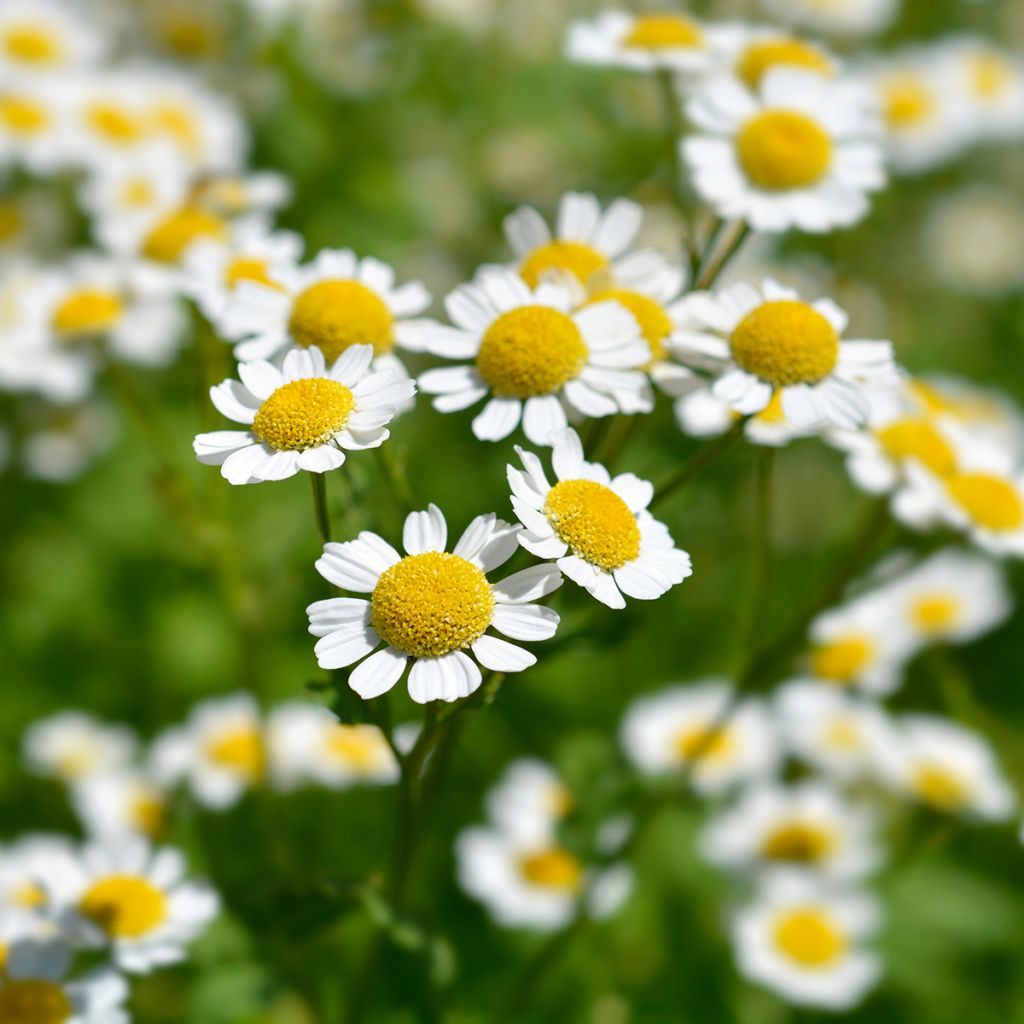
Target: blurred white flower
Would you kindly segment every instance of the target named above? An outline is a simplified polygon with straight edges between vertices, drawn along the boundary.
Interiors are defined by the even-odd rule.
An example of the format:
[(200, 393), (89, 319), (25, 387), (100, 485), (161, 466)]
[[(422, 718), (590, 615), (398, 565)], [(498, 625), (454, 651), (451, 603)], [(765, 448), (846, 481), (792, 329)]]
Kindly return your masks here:
[(787, 23), (818, 32), (839, 37), (853, 37), (880, 33), (896, 20), (901, 9), (901, 0), (762, 0), (762, 4), (767, 12)]
[(26, 729), (23, 738), (23, 753), (27, 767), (36, 774), (52, 777), (69, 784), (80, 782), (99, 773), (124, 767), (135, 757), (138, 747), (137, 738), (128, 727), (104, 723), (86, 712), (67, 710), (35, 722)]

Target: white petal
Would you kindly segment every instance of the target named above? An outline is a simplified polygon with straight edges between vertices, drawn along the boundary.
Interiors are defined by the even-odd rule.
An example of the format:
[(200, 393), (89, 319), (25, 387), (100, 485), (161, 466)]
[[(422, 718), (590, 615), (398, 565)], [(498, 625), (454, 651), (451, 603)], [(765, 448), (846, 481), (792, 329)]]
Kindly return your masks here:
[(406, 518), (403, 530), (403, 546), (408, 555), (414, 555), (432, 551), (441, 552), (445, 550), (447, 539), (447, 525), (441, 510), (435, 505), (431, 503), (426, 511), (411, 512)]
[(455, 651), (438, 658), (422, 658), (415, 661), (410, 671), (408, 683), (409, 696), (416, 702), (422, 704), (435, 700), (450, 702), (469, 695), (479, 687), (482, 678), (478, 666), (462, 651)]
[(492, 585), (492, 590), (497, 602), (501, 604), (524, 604), (536, 601), (558, 589), (562, 582), (561, 574), (555, 566), (548, 564), (541, 564), (519, 571)]
[(492, 398), (472, 422), (473, 433), (478, 439), (488, 441), (499, 441), (508, 436), (518, 426), (521, 416), (522, 404), (520, 400), (515, 398)]
[(526, 400), (523, 415), (523, 429), (526, 436), (532, 443), (543, 446), (549, 445), (551, 437), (554, 433), (567, 427), (566, 415), (561, 403), (554, 395), (530, 397)]
[(371, 652), (381, 643), (380, 637), (371, 626), (365, 626), (357, 633), (344, 629), (327, 634), (316, 643), (314, 650), (320, 667), (328, 670), (347, 667)]
[(484, 667), (498, 672), (516, 672), (521, 671), (535, 664), (537, 660), (535, 655), (515, 645), (496, 637), (484, 635), (472, 644), (473, 653)]
[(374, 698), (390, 690), (401, 676), (407, 661), (406, 656), (392, 647), (388, 647), (373, 654), (355, 668), (349, 675), (348, 681), (349, 687), (366, 700)]
[(548, 639), (554, 635), (560, 620), (558, 614), (552, 609), (538, 605), (518, 605), (500, 604), (495, 608), (491, 625), (504, 635), (516, 640), (535, 641)]

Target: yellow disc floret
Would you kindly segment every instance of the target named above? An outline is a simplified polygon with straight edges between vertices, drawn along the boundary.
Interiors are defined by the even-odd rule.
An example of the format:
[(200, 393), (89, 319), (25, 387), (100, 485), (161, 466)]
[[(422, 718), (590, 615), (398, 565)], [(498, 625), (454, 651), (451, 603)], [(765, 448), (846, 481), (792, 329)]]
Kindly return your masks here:
[(745, 49), (736, 66), (736, 74), (753, 88), (757, 89), (766, 73), (776, 67), (791, 67), (804, 69), (828, 76), (832, 70), (831, 63), (821, 51), (798, 39), (782, 36), (752, 43)]
[(241, 725), (220, 731), (210, 738), (206, 745), (206, 755), (215, 764), (230, 771), (251, 783), (259, 781), (264, 773), (266, 761), (266, 750), (262, 734), (258, 729), (248, 726)]
[(95, 882), (84, 894), (79, 903), (80, 912), (99, 926), (110, 936), (125, 939), (138, 938), (158, 928), (167, 919), (167, 902), (165, 894), (145, 878), (131, 875), (113, 875)]
[(49, 115), (45, 107), (30, 98), (8, 93), (0, 97), (0, 125), (11, 134), (19, 136), (32, 136), (44, 131), (50, 123)]
[(63, 57), (64, 49), (60, 40), (47, 25), (25, 22), (10, 25), (3, 34), (2, 43), (4, 51), (14, 59), (28, 64), (41, 65), (48, 65), (56, 63)]
[(833, 150), (831, 138), (816, 121), (802, 113), (786, 110), (769, 110), (756, 115), (745, 123), (736, 137), (737, 154), (742, 168), (753, 183), (766, 190), (777, 191), (805, 188), (816, 184), (825, 176), (831, 166)]
[(666, 358), (665, 339), (673, 332), (674, 324), (662, 305), (650, 297), (634, 291), (619, 289), (608, 289), (596, 293), (590, 300), (591, 304), (611, 300), (616, 301), (623, 306), (632, 314), (651, 350), (653, 363)]
[(623, 499), (607, 486), (588, 480), (568, 480), (559, 482), (549, 491), (544, 509), (545, 514), (561, 540), (568, 544), (574, 554), (591, 564), (607, 571), (615, 570), (636, 559), (639, 555), (641, 538), (636, 518)]
[(0, 1020), (7, 1024), (63, 1024), (75, 1015), (75, 1011), (67, 995), (59, 985), (51, 981), (39, 979), (6, 980), (0, 987)]
[(342, 383), (326, 378), (305, 378), (289, 382), (276, 389), (261, 405), (253, 420), (252, 431), (259, 438), (276, 449), (298, 451), (317, 447), (327, 442), (344, 427), (354, 407), (352, 392)]
[(623, 42), (625, 46), (633, 48), (661, 50), (666, 49), (701, 47), (703, 41), (703, 34), (699, 25), (686, 17), (675, 15), (648, 15), (637, 17)]
[(369, 771), (379, 764), (386, 749), (386, 744), (380, 732), (375, 726), (365, 725), (349, 725), (338, 723), (329, 729), (325, 738), (325, 747), (329, 757), (357, 770)]
[(95, 132), (109, 142), (118, 145), (135, 145), (147, 134), (147, 127), (143, 118), (135, 112), (112, 102), (98, 102), (91, 105), (86, 112), (88, 123)]
[(220, 218), (202, 209), (187, 206), (179, 209), (157, 223), (152, 229), (144, 241), (142, 251), (147, 258), (159, 263), (172, 264), (177, 263), (190, 245), (202, 238), (221, 242), (227, 235), (226, 225)]
[(582, 887), (583, 871), (579, 860), (569, 852), (559, 848), (552, 848), (524, 856), (520, 861), (520, 869), (524, 878), (534, 885), (545, 888), (576, 892)]
[(865, 668), (873, 661), (876, 653), (876, 644), (870, 636), (863, 634), (849, 634), (832, 640), (817, 647), (811, 655), (811, 671), (817, 678), (840, 683), (849, 683)]
[(730, 341), (732, 355), (740, 368), (777, 388), (801, 384), (813, 384), (827, 376), (836, 367), (839, 351), (839, 335), (827, 318), (804, 302), (784, 300), (763, 303), (745, 316), (734, 329)]
[(774, 930), (774, 937), (777, 947), (789, 958), (805, 968), (825, 968), (842, 956), (846, 949), (847, 941), (837, 924), (826, 910), (812, 907), (789, 910), (777, 919)]
[(289, 318), (289, 331), (296, 342), (305, 347), (318, 346), (328, 361), (332, 361), (351, 346), (357, 344), (371, 344), (377, 355), (391, 351), (394, 345), (394, 322), (388, 306), (374, 291), (357, 281), (345, 279), (328, 279), (309, 286), (295, 298)]
[(407, 655), (426, 658), (437, 657), (468, 647), (481, 637), (491, 622), (496, 601), (483, 571), (457, 555), (440, 552), (426, 552), (404, 558), (381, 574), (371, 596), (371, 621), (378, 634), (388, 643)]
[(239, 255), (230, 260), (225, 267), (223, 277), (225, 286), (232, 291), (243, 281), (253, 282), (277, 290), (281, 290), (281, 286), (272, 280), (268, 273), (269, 265), (268, 259), (257, 257)]
[(996, 475), (984, 473), (969, 473), (953, 476), (947, 482), (948, 492), (952, 498), (977, 526), (996, 532), (1007, 532), (1017, 530), (1024, 526), (1024, 504), (1017, 490), (1010, 481)]
[(114, 292), (100, 288), (84, 288), (68, 294), (55, 308), (52, 315), (52, 326), (57, 333), (72, 338), (99, 334), (109, 330), (117, 323), (123, 312), (122, 299)]
[(962, 608), (959, 596), (949, 593), (934, 592), (936, 593), (918, 595), (911, 604), (910, 611), (911, 619), (918, 629), (927, 634), (940, 634), (954, 627), (960, 618)]
[(781, 825), (771, 831), (763, 842), (761, 852), (766, 860), (811, 865), (819, 864), (830, 855), (834, 847), (834, 838), (830, 830), (801, 821), (793, 821)]
[(588, 359), (588, 351), (580, 330), (569, 315), (545, 306), (533, 305), (513, 309), (499, 316), (485, 332), (476, 361), (477, 368), (495, 395), (523, 398), (553, 393), (579, 374)]
[(724, 725), (716, 728), (704, 723), (684, 727), (675, 734), (673, 745), (676, 753), (681, 761), (686, 762), (696, 759), (700, 762), (716, 763), (728, 761), (735, 755), (737, 746), (733, 731)]
[(132, 824), (139, 832), (151, 838), (156, 838), (164, 832), (166, 826), (167, 810), (166, 805), (161, 795), (154, 791), (140, 790), (131, 799), (129, 807), (129, 817)]
[(911, 784), (914, 791), (919, 798), (937, 809), (950, 812), (961, 810), (968, 804), (970, 797), (970, 788), (967, 781), (943, 765), (929, 762), (925, 762), (918, 765), (913, 773)]
[(1015, 70), (1012, 64), (1000, 54), (993, 52), (980, 51), (972, 56), (969, 63), (969, 80), (972, 91), (983, 100), (991, 100), (999, 98), (1013, 85), (1015, 74)]
[(606, 267), (609, 262), (604, 255), (588, 245), (581, 243), (556, 240), (540, 246), (534, 250), (524, 259), (520, 268), (520, 275), (531, 288), (536, 287), (546, 275), (556, 272), (569, 274), (581, 283), (585, 284)]
[(952, 447), (933, 423), (923, 418), (906, 417), (892, 422), (877, 431), (876, 436), (886, 453), (894, 460), (915, 459), (938, 476), (947, 477), (956, 470), (956, 454)]
[(881, 84), (884, 118), (889, 128), (897, 132), (909, 130), (932, 119), (937, 107), (935, 96), (929, 84), (919, 76), (909, 73), (890, 77)]

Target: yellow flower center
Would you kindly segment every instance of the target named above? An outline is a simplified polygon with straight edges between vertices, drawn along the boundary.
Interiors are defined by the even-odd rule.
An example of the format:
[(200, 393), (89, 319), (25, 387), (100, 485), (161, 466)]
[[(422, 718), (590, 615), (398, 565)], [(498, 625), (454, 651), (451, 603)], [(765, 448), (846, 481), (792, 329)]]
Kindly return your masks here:
[(877, 431), (877, 439), (885, 451), (893, 460), (916, 459), (938, 476), (947, 477), (956, 471), (956, 453), (934, 424), (925, 419), (906, 417), (892, 422)]
[(219, 53), (223, 47), (223, 35), (218, 25), (191, 12), (182, 10), (167, 12), (160, 23), (160, 31), (164, 44), (174, 53), (187, 58), (192, 58)]
[(166, 825), (166, 806), (161, 796), (156, 793), (143, 790), (135, 794), (131, 800), (129, 807), (129, 819), (137, 830), (150, 838), (154, 838), (162, 834)]
[(139, 938), (159, 927), (167, 918), (167, 901), (164, 893), (145, 878), (131, 875), (114, 875), (95, 882), (83, 895), (79, 904), (79, 910), (112, 937), (127, 939)]
[(596, 293), (590, 300), (590, 304), (613, 300), (625, 307), (634, 317), (652, 352), (652, 362), (657, 362), (666, 358), (665, 339), (673, 332), (674, 324), (665, 309), (657, 302), (649, 297), (637, 292), (619, 289), (609, 289)]
[(793, 821), (781, 825), (768, 834), (762, 846), (762, 856), (769, 860), (810, 865), (819, 864), (829, 856), (834, 847), (834, 837), (829, 830), (801, 821)]
[(604, 255), (588, 245), (576, 242), (556, 240), (540, 246), (531, 252), (523, 261), (520, 268), (520, 275), (531, 288), (535, 288), (546, 275), (553, 271), (570, 274), (581, 283), (585, 284), (597, 273), (607, 266), (608, 260)]
[(968, 782), (943, 765), (925, 762), (919, 765), (913, 774), (912, 787), (917, 796), (937, 809), (950, 812), (960, 810), (968, 804), (970, 797), (970, 787)]
[(741, 369), (778, 388), (804, 383), (813, 384), (827, 376), (834, 368), (838, 358), (840, 341), (836, 330), (825, 316), (803, 302), (784, 300), (763, 303), (744, 316), (734, 330), (730, 340), (732, 356)]
[(55, 768), (58, 775), (65, 780), (75, 780), (83, 777), (95, 768), (99, 760), (100, 753), (96, 745), (85, 739), (80, 739), (67, 744), (55, 760)]
[(376, 354), (389, 352), (394, 346), (394, 325), (392, 315), (385, 302), (372, 290), (355, 280), (331, 279), (313, 284), (298, 295), (294, 301), (289, 320), (289, 331), (299, 346), (320, 348), (329, 363), (351, 346), (357, 344), (372, 344)]
[(73, 1016), (75, 1011), (68, 997), (59, 985), (51, 981), (36, 979), (21, 979), (0, 982), (0, 1020), (7, 1024), (63, 1024)]
[(482, 635), (491, 623), (495, 602), (493, 594), (484, 572), (458, 555), (434, 551), (405, 557), (380, 575), (371, 597), (371, 621), (378, 634), (389, 644), (408, 655), (422, 658), (437, 657), (468, 647)]
[(636, 18), (630, 31), (623, 41), (625, 47), (660, 50), (665, 49), (701, 47), (703, 40), (703, 34), (698, 24), (686, 17), (675, 15), (647, 15)]
[(915, 75), (909, 73), (892, 77), (882, 84), (882, 97), (884, 118), (890, 129), (897, 132), (915, 127), (932, 119), (936, 108), (935, 96), (928, 84)]
[(803, 188), (816, 184), (826, 175), (831, 164), (833, 146), (829, 135), (816, 121), (802, 113), (786, 110), (769, 110), (756, 115), (747, 121), (740, 130), (736, 139), (738, 159), (746, 174), (754, 184), (767, 190), (777, 191)]
[(23, 226), (23, 218), (20, 210), (14, 202), (0, 202), (0, 244), (15, 237), (19, 234)]
[(947, 483), (948, 494), (966, 512), (973, 522), (982, 528), (997, 532), (1014, 531), (1024, 526), (1024, 505), (1017, 491), (1009, 481), (995, 475), (983, 473), (970, 473), (953, 476)]
[(55, 308), (52, 315), (52, 324), (55, 331), (67, 337), (81, 337), (103, 333), (113, 327), (121, 317), (123, 310), (121, 299), (116, 293), (100, 288), (84, 288), (68, 294)]
[(536, 886), (570, 892), (578, 892), (582, 886), (583, 876), (582, 866), (577, 858), (570, 853), (560, 848), (552, 848), (524, 856), (520, 862), (520, 870), (524, 878)]
[(50, 120), (46, 108), (31, 99), (13, 94), (5, 94), (0, 99), (0, 124), (13, 135), (28, 136), (38, 134), (47, 128)]
[(553, 309), (541, 306), (525, 306), (505, 312), (493, 322), (484, 334), (476, 360), (477, 368), (495, 395), (523, 398), (554, 393), (582, 370), (588, 358), (588, 351), (580, 331), (570, 316)]
[(143, 253), (148, 259), (165, 264), (176, 264), (189, 246), (200, 239), (220, 241), (226, 238), (227, 230), (225, 223), (213, 214), (195, 207), (182, 207), (158, 223), (150, 232), (143, 244)]
[(557, 483), (548, 493), (544, 512), (560, 539), (565, 542), (578, 557), (606, 571), (612, 571), (636, 559), (640, 550), (640, 530), (635, 516), (623, 499), (608, 487), (590, 480), (569, 480)]
[(260, 780), (264, 774), (266, 759), (265, 743), (259, 729), (243, 726), (221, 732), (207, 743), (206, 754), (213, 763), (243, 777), (248, 783), (254, 783)]
[(789, 958), (805, 968), (826, 968), (842, 956), (847, 947), (846, 938), (827, 910), (811, 907), (790, 910), (781, 915), (776, 922), (774, 932), (775, 945)]
[(866, 635), (852, 634), (837, 638), (816, 648), (811, 656), (811, 671), (817, 678), (840, 683), (849, 683), (865, 668), (871, 663), (876, 653), (876, 645), (872, 638)]
[(125, 181), (120, 190), (118, 200), (120, 206), (128, 208), (135, 208), (149, 206), (156, 202), (156, 194), (150, 181), (144, 178), (136, 178)]
[(40, 885), (33, 881), (26, 881), (17, 887), (11, 894), (11, 900), (16, 906), (26, 909), (36, 909), (45, 905), (47, 901), (46, 893)]
[(682, 762), (688, 762), (696, 757), (701, 762), (711, 763), (728, 761), (736, 752), (736, 743), (733, 731), (726, 726), (712, 730), (712, 726), (704, 723), (682, 727), (676, 734), (673, 743), (677, 755)]
[(346, 725), (338, 723), (329, 729), (325, 741), (328, 756), (360, 770), (367, 771), (375, 767), (379, 762), (382, 749), (386, 745), (377, 727), (366, 725)]
[(182, 150), (191, 155), (197, 154), (201, 147), (201, 132), (196, 115), (190, 108), (174, 103), (157, 103), (151, 110), (152, 123), (157, 131), (169, 136)]
[(64, 50), (60, 40), (54, 36), (50, 28), (43, 24), (21, 23), (9, 26), (3, 37), (3, 48), (10, 57), (26, 63), (37, 64), (54, 64), (62, 58)]
[(233, 290), (243, 281), (254, 282), (276, 290), (281, 290), (281, 286), (271, 279), (268, 272), (268, 259), (241, 255), (235, 257), (229, 261), (224, 270), (224, 284), (228, 289)]
[(855, 719), (849, 718), (836, 718), (829, 722), (824, 732), (823, 741), (826, 746), (835, 750), (850, 752), (860, 750), (863, 746), (863, 739), (860, 728)]
[(737, 64), (736, 72), (751, 88), (757, 89), (766, 73), (776, 67), (794, 67), (809, 70), (824, 75), (830, 75), (832, 71), (831, 63), (821, 51), (799, 40), (786, 37), (779, 37), (753, 43), (746, 48)]
[(132, 145), (137, 143), (145, 136), (147, 131), (144, 119), (133, 111), (111, 102), (99, 102), (90, 106), (85, 113), (89, 124), (95, 132), (110, 142), (119, 145)]
[(956, 625), (961, 615), (961, 602), (958, 596), (948, 593), (936, 593), (919, 595), (911, 604), (910, 613), (911, 619), (922, 632), (928, 634), (942, 633)]
[(252, 431), (257, 437), (278, 450), (302, 451), (325, 444), (344, 427), (354, 407), (352, 392), (340, 382), (325, 378), (306, 378), (287, 383), (278, 388), (262, 403), (253, 420)]
[(979, 52), (971, 58), (969, 66), (969, 78), (972, 90), (980, 98), (990, 100), (998, 98), (1011, 86), (1014, 78), (1014, 69), (1011, 63), (998, 53), (988, 52)]

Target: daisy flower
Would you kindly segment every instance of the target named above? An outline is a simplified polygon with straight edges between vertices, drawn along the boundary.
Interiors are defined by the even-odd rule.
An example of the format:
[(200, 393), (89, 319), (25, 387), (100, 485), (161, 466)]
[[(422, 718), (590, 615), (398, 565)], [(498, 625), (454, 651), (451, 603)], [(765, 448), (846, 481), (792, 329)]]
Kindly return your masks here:
[(186, 959), (185, 947), (199, 936), (219, 912), (219, 897), (206, 883), (187, 879), (184, 855), (172, 848), (151, 849), (143, 840), (126, 840), (115, 844), (88, 846), (75, 855), (49, 863), (44, 881), (50, 906), (67, 931), (81, 944), (91, 947), (109, 947), (115, 966), (129, 973), (145, 973)]
[(98, 59), (104, 49), (103, 38), (73, 11), (73, 5), (52, 0), (5, 0), (0, 16), (0, 71), (33, 72), (52, 72), (86, 65)]
[(549, 764), (536, 758), (521, 758), (508, 765), (497, 783), (487, 792), (486, 803), (489, 819), (501, 832), (526, 837), (544, 837), (552, 835), (559, 822), (568, 815), (574, 804), (572, 795), (565, 784)]
[(472, 359), (474, 363), (428, 370), (417, 381), (423, 392), (436, 395), (433, 406), (444, 413), (464, 409), (491, 394), (483, 410), (472, 421), (473, 434), (482, 441), (500, 441), (522, 424), (524, 432), (533, 444), (548, 445), (554, 433), (566, 427), (570, 413), (574, 418), (608, 416), (620, 411), (650, 411), (652, 405), (642, 368), (652, 357), (635, 317), (617, 302), (603, 302), (576, 310), (572, 290), (549, 282), (532, 289), (512, 272), (497, 270), (482, 275), (475, 283), (461, 285), (445, 299), (454, 328), (435, 327), (424, 340), (427, 350), (442, 357)]
[[(674, 409), (676, 421), (682, 431), (689, 436), (699, 438), (720, 436), (733, 426), (741, 416), (729, 403), (715, 396), (711, 387), (701, 387), (675, 400)], [(781, 392), (776, 392), (765, 408), (747, 419), (744, 425), (744, 436), (749, 443), (771, 447), (785, 447), (791, 440), (816, 435), (816, 425), (804, 423), (797, 425), (787, 421), (781, 406)]]
[(900, 9), (900, 0), (831, 0), (825, 3), (820, 0), (761, 0), (765, 10), (784, 22), (816, 32), (843, 37), (877, 34), (887, 28), (896, 18)]
[(728, 43), (724, 48), (723, 70), (727, 70), (753, 90), (759, 89), (762, 80), (769, 71), (779, 67), (802, 69), (831, 79), (838, 71), (836, 59), (821, 46), (809, 40), (802, 39), (778, 29), (745, 25), (729, 26), (724, 36)]
[(244, 431), (220, 431), (197, 435), (193, 446), (200, 463), (221, 466), (222, 476), (234, 485), (285, 479), (302, 470), (319, 473), (339, 468), (346, 461), (346, 451), (379, 447), (390, 435), (387, 425), (415, 391), (414, 383), (390, 370), (370, 371), (374, 351), (370, 345), (351, 346), (328, 367), (318, 348), (292, 350), (286, 355), (281, 369), (266, 361), (239, 364), (240, 382), (230, 378), (210, 390), (211, 400), (223, 416), (250, 427)]
[(0, 164), (19, 164), (36, 175), (51, 175), (68, 163), (71, 157), (67, 146), (68, 128), (67, 120), (68, 112), (66, 87), (47, 78), (29, 78), (0, 71)]
[(767, 711), (759, 699), (746, 699), (736, 703), (732, 685), (722, 680), (710, 679), (699, 683), (673, 687), (637, 699), (628, 708), (620, 726), (620, 742), (629, 760), (643, 773), (649, 775), (686, 774), (698, 792), (710, 795), (721, 793), (740, 783), (770, 777), (777, 769), (780, 754), (773, 726)]
[(95, 775), (126, 766), (134, 757), (138, 748), (138, 740), (128, 727), (107, 724), (84, 712), (68, 710), (33, 723), (25, 732), (23, 740), (23, 754), (27, 767), (36, 774), (55, 778), (65, 783), (75, 783)]
[(885, 184), (879, 124), (870, 92), (856, 81), (827, 79), (811, 71), (778, 66), (764, 75), (756, 92), (729, 75), (710, 79), (687, 103), (687, 114), (698, 130), (679, 143), (699, 195), (710, 203), (722, 218), (743, 218), (754, 230), (779, 233), (793, 227), (809, 232), (822, 233), (859, 222), (869, 210), (867, 195)]
[(718, 813), (702, 833), (700, 847), (707, 860), (717, 866), (739, 872), (787, 867), (814, 872), (824, 878), (851, 880), (862, 878), (876, 868), (882, 857), (876, 841), (877, 821), (865, 808), (851, 804), (832, 786), (817, 780), (806, 780), (795, 785), (785, 786), (773, 782), (759, 783), (745, 792), (733, 806)]
[(805, 303), (795, 291), (767, 278), (760, 288), (742, 282), (714, 292), (696, 292), (685, 298), (687, 328), (673, 335), (673, 344), (681, 360), (717, 367), (719, 374), (711, 393), (745, 416), (764, 411), (778, 395), (782, 414), (793, 427), (832, 424), (850, 429), (865, 421), (870, 413), (869, 392), (890, 385), (896, 375), (891, 342), (847, 340), (842, 337), (849, 317), (829, 298)]
[(130, 159), (140, 156), (172, 158), (176, 155), (169, 145), (156, 137), (149, 107), (150, 93), (145, 77), (134, 71), (97, 71), (77, 82), (75, 88), (69, 92), (70, 108), (70, 133), (69, 144), (81, 164), (90, 168), (96, 168), (111, 160)]
[(112, 410), (104, 404), (94, 403), (75, 407), (60, 406), (43, 409), (41, 418), (33, 415), (29, 422), (29, 432), (21, 441), (20, 459), (22, 468), (27, 477), (52, 483), (67, 483), (78, 478), (97, 460), (110, 449), (117, 437), (118, 425)]
[(124, 768), (90, 776), (73, 787), (71, 797), (73, 806), (88, 835), (93, 838), (106, 841), (118, 841), (131, 837), (142, 837), (156, 841), (163, 833), (166, 826), (168, 807), (168, 796), (164, 788), (156, 784), (148, 773), (136, 768)]
[(552, 610), (533, 603), (561, 586), (561, 575), (553, 565), (534, 565), (492, 584), (486, 575), (509, 560), (517, 549), (517, 529), (490, 514), (473, 519), (450, 553), (446, 551), (448, 526), (439, 508), (431, 503), (426, 511), (411, 513), (405, 520), (403, 535), (404, 558), (380, 536), (364, 530), (355, 541), (327, 544), (315, 567), (327, 581), (347, 591), (370, 594), (370, 599), (332, 598), (309, 605), (310, 633), (321, 638), (314, 648), (321, 668), (342, 669), (361, 661), (349, 674), (348, 685), (366, 700), (390, 691), (411, 662), (407, 690), (417, 704), (437, 700), (454, 701), (475, 691), (482, 681), (480, 666), (495, 672), (519, 672), (537, 662), (534, 655), (486, 632), (492, 628), (516, 640), (545, 640), (554, 635), (560, 617)]
[(954, 87), (965, 99), (966, 127), (982, 140), (993, 139), (1014, 140), (1024, 135), (1024, 60), (980, 37), (955, 37), (943, 44), (946, 73), (952, 76)]
[(24, 834), (7, 846), (0, 845), (0, 910), (10, 910), (38, 917), (47, 913), (48, 897), (43, 882), (48, 864), (53, 860), (58, 860), (69, 855), (71, 844), (65, 836), (43, 834)]
[(863, 948), (862, 942), (878, 931), (882, 911), (876, 900), (866, 893), (833, 891), (814, 878), (801, 874), (777, 873), (767, 877), (752, 902), (735, 913), (732, 923), (732, 938), (738, 969), (746, 977), (769, 988), (789, 1003), (839, 1011), (853, 1008), (877, 982), (882, 970), (879, 957)]

